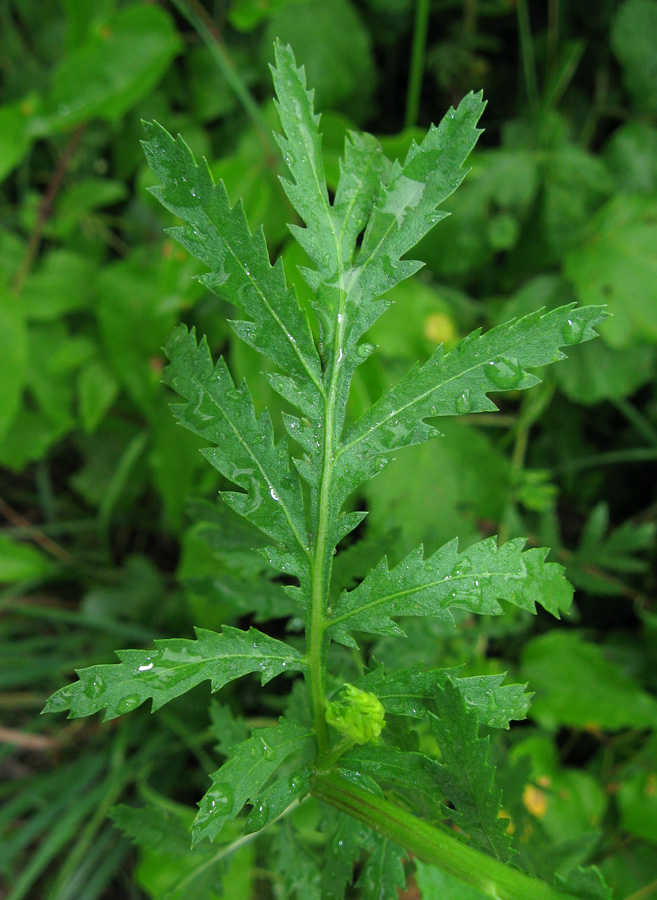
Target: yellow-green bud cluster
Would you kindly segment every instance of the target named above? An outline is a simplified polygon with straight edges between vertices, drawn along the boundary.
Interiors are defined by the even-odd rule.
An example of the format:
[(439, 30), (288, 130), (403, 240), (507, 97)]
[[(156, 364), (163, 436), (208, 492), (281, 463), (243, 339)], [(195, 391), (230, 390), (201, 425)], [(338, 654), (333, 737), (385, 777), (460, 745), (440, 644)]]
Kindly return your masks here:
[(340, 692), (338, 699), (327, 704), (326, 715), (326, 722), (350, 740), (358, 744), (364, 744), (377, 740), (385, 723), (385, 711), (383, 706), (375, 695), (357, 688), (353, 684), (346, 683)]

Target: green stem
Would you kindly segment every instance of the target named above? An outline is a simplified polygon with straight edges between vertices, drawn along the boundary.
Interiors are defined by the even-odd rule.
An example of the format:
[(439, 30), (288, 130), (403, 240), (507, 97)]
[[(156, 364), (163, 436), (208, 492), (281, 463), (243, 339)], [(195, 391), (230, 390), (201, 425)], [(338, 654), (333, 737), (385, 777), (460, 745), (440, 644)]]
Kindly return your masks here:
[(534, 119), (538, 111), (539, 103), (539, 96), (532, 35), (527, 0), (517, 0), (517, 14), (523, 71), (529, 106), (531, 116)]
[(216, 28), (201, 5), (194, 0), (171, 0), (172, 4), (197, 32), (206, 45), (227, 83), (236, 96), (255, 127), (259, 138), (270, 155), (277, 156), (277, 148), (273, 141), (270, 130), (256, 102), (242, 78), (238, 70), (234, 65)]
[(316, 774), (310, 790), (313, 795), (357, 819), (427, 862), (437, 865), (443, 870), (478, 889), (487, 896), (500, 900), (577, 900), (573, 895), (563, 893), (544, 882), (497, 860), (465, 844), (458, 838), (429, 824), (386, 800), (364, 790), (334, 774)]
[(643, 448), (643, 447), (597, 454), (572, 460), (555, 467), (551, 471), (551, 475), (570, 473), (604, 465), (644, 462), (657, 460), (657, 448)]
[(657, 446), (657, 430), (647, 418), (629, 402), (623, 398), (613, 399), (609, 400), (623, 416), (633, 425), (636, 430), (646, 441), (654, 446)]
[(411, 54), (411, 61), (407, 94), (405, 120), (405, 128), (410, 128), (417, 123), (424, 67), (427, 32), (430, 7), (430, 0), (417, 0), (413, 39)]

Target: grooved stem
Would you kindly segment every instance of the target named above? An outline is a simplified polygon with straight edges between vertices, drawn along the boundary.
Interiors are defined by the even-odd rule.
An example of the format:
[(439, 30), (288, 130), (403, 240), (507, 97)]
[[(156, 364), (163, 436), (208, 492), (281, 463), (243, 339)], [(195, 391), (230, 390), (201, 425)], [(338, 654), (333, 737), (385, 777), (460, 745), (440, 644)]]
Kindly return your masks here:
[(574, 896), (560, 891), (540, 880), (491, 857), (465, 844), (455, 836), (432, 825), (403, 810), (386, 800), (362, 789), (334, 774), (316, 774), (310, 787), (313, 795), (357, 819), (425, 861), (436, 865), (446, 872), (471, 885), (495, 900), (578, 900)]

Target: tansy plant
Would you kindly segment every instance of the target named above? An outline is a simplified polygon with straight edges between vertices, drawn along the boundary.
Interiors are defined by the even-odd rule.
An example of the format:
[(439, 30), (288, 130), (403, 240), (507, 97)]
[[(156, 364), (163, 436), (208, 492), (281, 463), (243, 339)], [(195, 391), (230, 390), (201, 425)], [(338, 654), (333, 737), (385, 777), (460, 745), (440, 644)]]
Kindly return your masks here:
[[(362, 337), (390, 304), (381, 295), (421, 269), (407, 254), (445, 214), (438, 208), (465, 177), (464, 163), (477, 140), (484, 103), (480, 94), (468, 94), (421, 142), (412, 144), (403, 163), (388, 161), (374, 136), (348, 133), (335, 198), (329, 197), (323, 168), (319, 118), (290, 48), (277, 45), (273, 75), (283, 135), (276, 137), (292, 179), (282, 183), (303, 224), (289, 227), (313, 264), (301, 272), (312, 292), (313, 326), (286, 279), (280, 258), (272, 267), (262, 231), (250, 232), (241, 203), (232, 208), (222, 181), (215, 185), (205, 161), (198, 165), (186, 144), (155, 124), (146, 124), (145, 154), (160, 184), (152, 192), (182, 223), (170, 231), (183, 247), (210, 269), (200, 280), (247, 316), (230, 324), (239, 337), (277, 366), (267, 381), (297, 413), (283, 415), (288, 437), (276, 442), (270, 415), (256, 416), (246, 383), (236, 386), (223, 359), (213, 362), (206, 342), (181, 325), (168, 340), (165, 380), (183, 400), (172, 408), (180, 424), (209, 442), (204, 457), (237, 489), (221, 491), (221, 501), (250, 524), (244, 526), (272, 569), (286, 577), (262, 582), (262, 596), (242, 601), (266, 620), (265, 599), (277, 590), (268, 618), (285, 614), (305, 626), (305, 647), (291, 629), (287, 641), (255, 629), (197, 630), (196, 639), (158, 639), (153, 650), (119, 650), (120, 663), (82, 669), (77, 682), (54, 693), (45, 710), (79, 717), (104, 709), (106, 720), (125, 714), (151, 698), (153, 711), (208, 679), (213, 691), (251, 672), (264, 684), (286, 672), (289, 681), (303, 679), (307, 704), (297, 700), (276, 727), (262, 727), (230, 749), (228, 761), (213, 773), (192, 829), (194, 843), (263, 830), (310, 795), (324, 802), (323, 851), (313, 876), (319, 897), (340, 900), (356, 876), (356, 895), (366, 898), (394, 897), (404, 877), (402, 858), (409, 852), (499, 900), (607, 896), (594, 870), (579, 870), (549, 886), (514, 865), (512, 840), (488, 759), (488, 737), (479, 737), (478, 727), (501, 728), (526, 715), (528, 699), (521, 686), (503, 686), (501, 676), (460, 677), (458, 669), (386, 668), (377, 664), (346, 685), (327, 664), (332, 643), (356, 649), (375, 635), (404, 635), (396, 620), (406, 616), (435, 616), (449, 621), (455, 608), (477, 615), (501, 615), (500, 599), (532, 613), (538, 603), (556, 617), (571, 604), (572, 591), (559, 565), (546, 562), (546, 549), (524, 549), (524, 541), (486, 539), (459, 553), (456, 539), (426, 558), (420, 547), (391, 569), (385, 557), (351, 590), (336, 588), (334, 557), (343, 540), (364, 520), (365, 512), (344, 510), (347, 499), (385, 466), (392, 453), (439, 435), (430, 418), (496, 410), (489, 393), (530, 388), (540, 380), (528, 371), (564, 358), (560, 348), (590, 340), (605, 314), (595, 307), (542, 310), (482, 333), (475, 331), (447, 352), (439, 346), (425, 365), (416, 365), (354, 422), (347, 420), (347, 403), (355, 371), (376, 349)], [(289, 837), (308, 866), (308, 850)], [(424, 753), (412, 732), (423, 734)]]

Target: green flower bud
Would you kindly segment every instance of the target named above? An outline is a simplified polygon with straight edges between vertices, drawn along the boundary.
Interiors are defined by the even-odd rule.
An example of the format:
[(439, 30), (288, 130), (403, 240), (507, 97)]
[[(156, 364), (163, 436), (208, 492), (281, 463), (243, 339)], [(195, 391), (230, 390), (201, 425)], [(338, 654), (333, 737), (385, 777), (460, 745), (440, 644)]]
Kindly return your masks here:
[(385, 724), (385, 711), (383, 706), (375, 695), (357, 688), (348, 682), (342, 689), (338, 699), (327, 703), (326, 716), (327, 723), (356, 744), (365, 744), (378, 739)]

